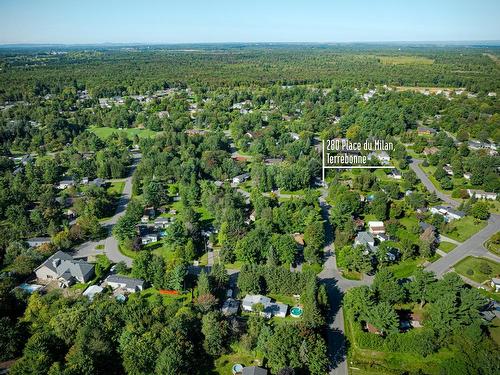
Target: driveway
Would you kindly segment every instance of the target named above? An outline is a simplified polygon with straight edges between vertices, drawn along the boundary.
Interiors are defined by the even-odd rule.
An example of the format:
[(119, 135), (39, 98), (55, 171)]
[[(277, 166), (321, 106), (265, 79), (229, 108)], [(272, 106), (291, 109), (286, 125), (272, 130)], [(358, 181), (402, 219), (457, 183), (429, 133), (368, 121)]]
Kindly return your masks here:
[[(132, 264), (132, 259), (124, 255), (119, 251), (118, 242), (112, 233), (113, 226), (117, 223), (118, 219), (125, 214), (127, 206), (132, 196), (132, 175), (140, 159), (141, 155), (136, 155), (130, 168), (129, 175), (125, 180), (125, 183), (123, 191), (118, 203), (114, 216), (101, 223), (103, 227), (107, 230), (107, 236), (105, 239), (98, 241), (88, 241), (78, 246), (73, 253), (74, 258), (87, 258), (87, 257), (101, 254), (105, 254), (112, 262), (117, 263), (121, 261), (125, 262), (129, 268)], [(104, 247), (104, 249), (96, 249), (97, 246)]]

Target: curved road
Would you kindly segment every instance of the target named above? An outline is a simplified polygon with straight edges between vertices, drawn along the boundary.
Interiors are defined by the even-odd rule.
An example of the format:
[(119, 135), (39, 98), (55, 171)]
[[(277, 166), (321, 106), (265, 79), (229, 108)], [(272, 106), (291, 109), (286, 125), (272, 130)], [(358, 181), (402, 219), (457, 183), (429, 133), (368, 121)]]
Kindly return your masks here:
[[(132, 264), (132, 259), (124, 255), (119, 251), (118, 242), (112, 235), (112, 229), (120, 217), (124, 215), (128, 204), (132, 195), (132, 175), (142, 155), (138, 155), (134, 155), (134, 159), (133, 163), (130, 167), (129, 175), (125, 180), (124, 188), (116, 209), (115, 215), (109, 219), (101, 223), (106, 230), (108, 234), (105, 239), (98, 241), (88, 241), (78, 246), (73, 253), (74, 258), (86, 258), (93, 255), (104, 254), (114, 263), (122, 261), (126, 263), (129, 268)], [(104, 246), (104, 250), (99, 250), (95, 248), (100, 245)]]
[[(449, 271), (457, 262), (468, 256), (476, 256), (497, 257), (485, 250), (484, 243), (494, 234), (500, 230), (500, 215), (492, 214), (489, 219), (486, 227), (472, 236), (464, 242), (459, 244), (456, 248), (438, 260), (426, 267), (426, 269), (435, 273), (437, 277), (441, 277), (445, 273)], [(410, 167), (428, 190), (435, 193), (439, 198), (453, 207), (458, 207), (460, 202), (441, 192), (437, 189), (419, 165), (424, 161), (420, 159), (411, 159)]]

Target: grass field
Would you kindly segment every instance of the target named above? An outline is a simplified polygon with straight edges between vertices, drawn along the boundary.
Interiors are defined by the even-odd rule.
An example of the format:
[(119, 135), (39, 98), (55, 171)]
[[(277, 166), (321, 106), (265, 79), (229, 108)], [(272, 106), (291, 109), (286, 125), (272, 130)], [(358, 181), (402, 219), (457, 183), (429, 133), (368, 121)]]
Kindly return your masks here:
[(443, 242), (445, 241), (441, 242), (440, 243), (438, 248), (446, 253), (448, 253), (454, 249), (457, 245), (454, 244), (449, 242)]
[(429, 65), (434, 63), (435, 60), (420, 56), (377, 56), (378, 59), (382, 64), (387, 65)]
[(389, 269), (393, 272), (395, 277), (398, 278), (405, 278), (411, 276), (416, 271), (417, 267), (423, 263), (425, 261), (422, 259), (409, 259), (407, 260), (401, 261), (400, 263), (393, 265), (389, 266), (388, 269)]
[(453, 239), (457, 241), (462, 242), (466, 240), (479, 231), (485, 227), (486, 227), (487, 223), (486, 221), (479, 221), (469, 216), (467, 216), (459, 220), (456, 220), (450, 223), (444, 235)]
[(107, 127), (92, 127), (88, 130), (95, 134), (102, 139), (106, 139), (110, 137), (114, 133), (125, 133), (131, 141), (136, 134), (141, 138), (152, 137), (159, 133), (147, 129), (131, 128), (125, 129), (121, 129), (123, 130)]
[[(479, 283), (482, 283), (487, 280), (496, 275), (500, 274), (500, 264), (488, 259), (484, 258), (473, 257), (469, 256), (457, 263), (454, 267), (455, 271), (460, 274), (470, 279)], [(484, 272), (487, 264), (492, 272), (486, 273)]]
[(231, 353), (227, 354), (221, 356), (215, 360), (215, 367), (214, 374), (224, 375), (228, 375), (232, 374), (232, 368), (234, 364), (240, 364), (245, 367), (250, 366), (257, 366), (261, 365), (261, 359), (257, 358), (254, 354), (246, 350), (236, 343), (231, 346)]
[(122, 194), (125, 184), (125, 180), (121, 181), (114, 181), (110, 183), (110, 185), (107, 190), (108, 194), (112, 195), (119, 196)]

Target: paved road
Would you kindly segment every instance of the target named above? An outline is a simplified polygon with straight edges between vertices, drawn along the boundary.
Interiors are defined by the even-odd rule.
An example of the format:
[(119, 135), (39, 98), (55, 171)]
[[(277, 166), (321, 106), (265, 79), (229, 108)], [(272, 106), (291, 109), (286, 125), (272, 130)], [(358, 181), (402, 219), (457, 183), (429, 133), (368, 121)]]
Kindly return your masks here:
[[(119, 218), (125, 214), (126, 208), (132, 196), (132, 175), (140, 159), (140, 154), (134, 158), (134, 162), (130, 168), (129, 177), (126, 178), (124, 188), (121, 196), (118, 202), (117, 208), (114, 216), (102, 223), (103, 227), (107, 230), (108, 235), (105, 239), (98, 241), (88, 241), (78, 246), (72, 255), (76, 258), (87, 258), (85, 257), (101, 254), (105, 254), (111, 261), (115, 263), (123, 261), (130, 267), (132, 264), (132, 259), (124, 255), (119, 251), (118, 242), (112, 234), (112, 228), (117, 222)], [(100, 245), (104, 245), (104, 250), (99, 250), (95, 248)]]
[(412, 160), (409, 166), (415, 172), (417, 176), (428, 190), (432, 192), (435, 192), (438, 197), (442, 200), (448, 204), (453, 207), (457, 207), (460, 203), (450, 197), (450, 196), (439, 191), (430, 180), (424, 171), (420, 168), (420, 164), (424, 161), (420, 159), (412, 159)]
[[(426, 269), (435, 273), (437, 277), (441, 277), (445, 273), (449, 271), (455, 264), (464, 258), (471, 255), (476, 256), (483, 256), (497, 258), (494, 254), (490, 254), (484, 247), (484, 242), (490, 238), (494, 234), (500, 230), (500, 215), (492, 214), (486, 227), (461, 244), (444, 236), (441, 236), (443, 240), (457, 244), (456, 248), (435, 262), (426, 267)], [(460, 202), (437, 190), (420, 166), (423, 160), (417, 159), (412, 159), (410, 166), (415, 172), (418, 177), (429, 191), (435, 192), (438, 197), (453, 207), (459, 206)]]
[(326, 202), (327, 190), (322, 188), (322, 194), (319, 199), (321, 208), (321, 212), (326, 224), (326, 245), (324, 250), (325, 260), (322, 271), (318, 274), (318, 278), (326, 286), (328, 294), (330, 307), (327, 318), (328, 331), (327, 329), (328, 350), (331, 366), (330, 375), (348, 375), (347, 356), (347, 349), (346, 345), (343, 312), (341, 304), (344, 292), (351, 288), (363, 285), (370, 285), (373, 279), (369, 277), (365, 277), (362, 281), (348, 280), (343, 277), (337, 268), (334, 248), (333, 243), (333, 229), (329, 222), (329, 211), (330, 207)]

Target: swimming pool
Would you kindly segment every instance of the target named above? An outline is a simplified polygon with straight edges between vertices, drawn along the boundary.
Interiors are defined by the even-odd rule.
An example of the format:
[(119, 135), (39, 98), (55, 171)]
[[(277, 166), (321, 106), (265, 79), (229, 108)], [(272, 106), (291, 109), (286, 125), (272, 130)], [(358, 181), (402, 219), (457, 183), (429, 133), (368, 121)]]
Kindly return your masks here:
[(297, 306), (291, 308), (290, 313), (291, 316), (295, 318), (299, 318), (303, 313), (303, 309), (301, 307)]
[(36, 284), (32, 284), (23, 283), (17, 287), (28, 293), (32, 293), (42, 288), (44, 286)]

